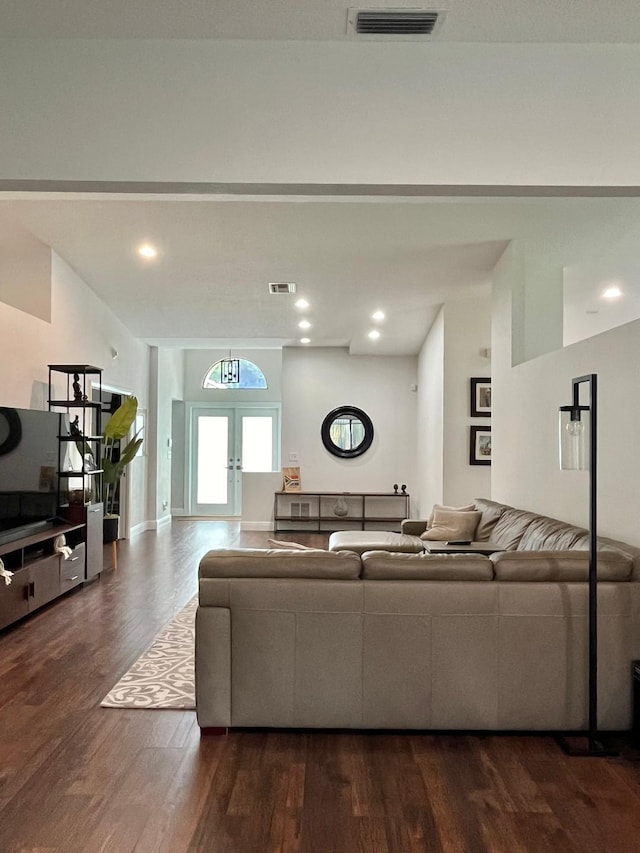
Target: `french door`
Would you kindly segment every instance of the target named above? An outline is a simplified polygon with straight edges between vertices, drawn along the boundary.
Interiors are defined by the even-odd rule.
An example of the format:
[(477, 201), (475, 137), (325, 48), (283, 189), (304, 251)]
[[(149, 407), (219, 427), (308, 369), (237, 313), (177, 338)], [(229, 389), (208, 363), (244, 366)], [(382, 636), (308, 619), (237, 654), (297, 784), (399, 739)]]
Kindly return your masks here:
[(265, 472), (279, 469), (278, 447), (279, 443), (279, 410), (275, 408), (246, 408), (237, 406), (224, 408), (212, 407), (193, 407), (191, 419), (191, 514), (200, 515), (233, 516), (241, 514), (242, 472)]

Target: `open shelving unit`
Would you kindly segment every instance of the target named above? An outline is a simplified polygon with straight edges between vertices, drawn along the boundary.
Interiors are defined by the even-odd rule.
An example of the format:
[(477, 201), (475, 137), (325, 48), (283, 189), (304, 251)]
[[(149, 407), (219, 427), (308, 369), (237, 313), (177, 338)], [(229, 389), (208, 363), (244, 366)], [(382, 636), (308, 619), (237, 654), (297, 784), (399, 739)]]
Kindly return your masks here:
[(410, 497), (409, 493), (319, 492), (290, 492), (278, 491), (274, 497), (274, 531), (279, 532), (331, 532), (337, 530), (385, 530), (399, 532), (402, 520), (409, 517)]
[[(102, 368), (85, 364), (49, 364), (49, 409), (68, 415), (70, 430), (64, 429), (62, 417), (59, 432), (59, 449), (57, 479), (59, 512), (67, 517), (70, 522), (78, 522), (84, 525), (86, 548), (85, 581), (100, 574), (103, 568), (103, 536), (102, 523), (105, 510), (100, 499), (102, 470), (95, 460), (100, 460), (102, 443), (101, 424), (103, 403), (102, 384)], [(62, 396), (57, 396), (54, 382), (56, 375), (60, 375), (65, 392)], [(93, 400), (93, 380), (97, 380), (98, 400)], [(83, 452), (85, 445), (91, 449), (91, 453)], [(70, 452), (75, 444), (76, 453)]]

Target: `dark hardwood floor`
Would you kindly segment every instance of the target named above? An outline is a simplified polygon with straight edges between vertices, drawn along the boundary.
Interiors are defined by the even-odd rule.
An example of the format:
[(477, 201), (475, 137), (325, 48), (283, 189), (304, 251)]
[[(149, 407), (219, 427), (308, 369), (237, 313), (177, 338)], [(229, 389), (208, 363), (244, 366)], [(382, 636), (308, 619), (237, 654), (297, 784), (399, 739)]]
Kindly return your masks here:
[[(235, 524), (175, 520), (171, 526), (120, 544), (119, 568), (0, 634), (0, 852), (5, 853), (204, 851), (219, 853), (394, 853), (481, 851), (640, 851), (640, 764), (637, 750), (622, 740), (622, 757), (611, 759), (568, 758), (551, 737), (472, 734), (234, 731), (225, 737), (200, 737), (194, 712), (100, 709), (100, 700), (167, 622), (195, 594), (198, 558), (211, 546), (265, 546), (268, 533), (241, 533)], [(296, 539), (323, 546), (327, 537), (294, 535)]]

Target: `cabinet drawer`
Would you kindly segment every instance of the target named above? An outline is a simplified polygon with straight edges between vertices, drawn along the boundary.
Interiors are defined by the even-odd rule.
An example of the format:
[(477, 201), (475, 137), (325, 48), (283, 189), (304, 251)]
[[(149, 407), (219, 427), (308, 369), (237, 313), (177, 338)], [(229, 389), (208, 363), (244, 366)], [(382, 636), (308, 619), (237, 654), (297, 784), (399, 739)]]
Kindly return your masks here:
[(85, 577), (85, 556), (86, 550), (85, 543), (80, 543), (73, 549), (72, 553), (68, 559), (61, 559), (60, 564), (60, 591), (63, 593), (84, 581)]

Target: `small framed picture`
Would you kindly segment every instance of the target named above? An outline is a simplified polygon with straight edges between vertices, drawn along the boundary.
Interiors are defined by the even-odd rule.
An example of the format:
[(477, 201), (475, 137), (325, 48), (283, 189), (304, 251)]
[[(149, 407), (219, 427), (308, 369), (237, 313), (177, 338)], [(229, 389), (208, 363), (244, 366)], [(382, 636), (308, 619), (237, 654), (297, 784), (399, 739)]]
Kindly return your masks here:
[(284, 492), (300, 492), (301, 490), (300, 467), (283, 467), (283, 488)]
[(477, 426), (470, 426), (470, 465), (491, 465), (491, 427)]
[(470, 417), (491, 417), (491, 378), (471, 378), (470, 383)]

